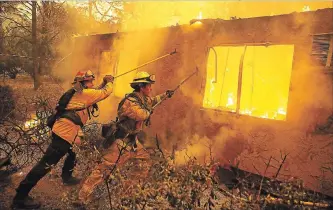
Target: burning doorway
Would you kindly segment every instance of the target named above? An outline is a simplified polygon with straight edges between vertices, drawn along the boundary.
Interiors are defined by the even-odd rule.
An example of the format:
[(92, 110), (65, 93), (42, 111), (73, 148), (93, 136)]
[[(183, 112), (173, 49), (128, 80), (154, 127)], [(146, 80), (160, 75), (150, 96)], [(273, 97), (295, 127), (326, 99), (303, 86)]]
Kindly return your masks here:
[(256, 117), (266, 118), (280, 120), (286, 120), (289, 91), (294, 51), (294, 45), (272, 45), (268, 46), (219, 46), (211, 48), (208, 55), (207, 70), (207, 74), (203, 107), (211, 109), (233, 112)]

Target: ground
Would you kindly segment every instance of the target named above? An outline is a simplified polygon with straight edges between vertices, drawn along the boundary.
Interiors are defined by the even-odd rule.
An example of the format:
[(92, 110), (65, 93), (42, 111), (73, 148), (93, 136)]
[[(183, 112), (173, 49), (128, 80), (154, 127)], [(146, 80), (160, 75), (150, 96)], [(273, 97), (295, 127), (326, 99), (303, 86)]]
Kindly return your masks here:
[[(62, 193), (66, 192), (70, 192), (72, 189), (63, 185), (60, 178), (52, 178), (46, 177), (40, 181), (36, 187), (32, 190), (31, 196), (36, 198), (43, 202), (43, 206), (42, 209), (63, 209), (60, 204)], [(11, 202), (15, 194), (15, 190), (18, 185), (30, 169), (32, 167), (27, 167), (13, 174), (5, 180), (2, 179), (1, 184), (1, 192), (0, 209), (10, 209)], [(4, 174), (6, 172), (3, 172), (3, 176)]]
[[(15, 80), (7, 78), (1, 78), (0, 85), (3, 86), (8, 85), (13, 89), (16, 107), (25, 106), (27, 102), (37, 96), (43, 95), (48, 97), (52, 99), (56, 98), (58, 92), (62, 92), (61, 86), (57, 83), (50, 77), (42, 77), (43, 85), (38, 91), (33, 91), (33, 85), (31, 77), (28, 75), (21, 75), (23, 74), (17, 76)], [(43, 209), (58, 209), (60, 208), (52, 208), (52, 206), (57, 207), (61, 200), (61, 192), (70, 192), (71, 188), (62, 185), (59, 178), (53, 177), (52, 179), (50, 175), (48, 175), (37, 184), (36, 188), (32, 192), (32, 196), (35, 197), (40, 198), (44, 204)], [(15, 194), (15, 190), (21, 181), (32, 167), (32, 163), (24, 167), (16, 172), (14, 172), (16, 167), (12, 166), (9, 167), (10, 173), (5, 169), (7, 168), (2, 168), (0, 172), (1, 179), (0, 186), (1, 190), (0, 192), (1, 196), (0, 203), (0, 209), (9, 209), (12, 199)], [(33, 115), (35, 107), (30, 103), (26, 112)], [(14, 115), (19, 118), (20, 113)], [(54, 101), (58, 99), (52, 100)]]

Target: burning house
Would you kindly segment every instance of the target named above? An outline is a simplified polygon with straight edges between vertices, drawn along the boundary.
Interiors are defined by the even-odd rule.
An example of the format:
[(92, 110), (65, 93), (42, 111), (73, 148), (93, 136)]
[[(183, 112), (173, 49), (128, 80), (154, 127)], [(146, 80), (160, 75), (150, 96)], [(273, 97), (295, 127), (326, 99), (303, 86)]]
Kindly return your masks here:
[[(232, 161), (246, 153), (247, 157), (242, 167), (254, 171), (250, 163), (259, 164), (259, 149), (262, 156), (279, 156), (281, 150), (286, 150), (292, 157), (284, 169), (295, 176), (303, 176), (306, 169), (305, 159), (310, 159), (306, 164), (320, 164), (309, 157), (311, 151), (304, 153), (300, 141), (308, 142), (316, 124), (325, 122), (326, 118), (331, 115), (332, 105), (332, 80), (331, 76), (333, 61), (333, 9), (324, 9), (316, 11), (273, 16), (226, 20), (220, 19), (194, 19), (189, 24), (127, 33), (100, 34), (76, 38), (74, 51), (72, 55), (73, 75), (78, 69), (90, 68), (97, 72), (97, 77), (107, 74), (118, 75), (148, 61), (177, 49), (177, 53), (143, 67), (140, 70), (156, 74), (156, 83), (153, 88), (156, 94), (175, 87), (198, 67), (199, 72), (180, 88), (173, 98), (166, 101), (154, 113), (150, 131), (160, 136), (166, 148), (182, 148), (188, 139), (198, 139), (207, 141), (215, 157)], [(102, 108), (103, 121), (115, 118), (117, 104), (122, 96), (131, 91), (129, 83), (136, 73), (132, 73), (116, 79), (114, 86), (114, 94)], [(192, 152), (203, 153), (203, 147), (192, 145)], [(319, 173), (319, 166), (310, 173)]]

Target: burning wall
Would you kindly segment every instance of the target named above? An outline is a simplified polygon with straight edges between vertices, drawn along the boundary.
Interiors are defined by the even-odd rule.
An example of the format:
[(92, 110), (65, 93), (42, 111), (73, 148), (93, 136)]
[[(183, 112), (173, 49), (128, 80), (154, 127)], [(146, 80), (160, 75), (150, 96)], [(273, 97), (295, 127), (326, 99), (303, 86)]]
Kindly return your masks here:
[[(331, 114), (332, 98), (331, 79), (322, 67), (318, 67), (311, 57), (312, 39), (311, 34), (324, 33), (332, 33), (333, 29), (332, 19), (333, 15), (333, 9), (326, 9), (313, 12), (295, 13), (287, 15), (231, 20), (201, 20), (199, 24), (186, 25), (150, 30), (128, 34), (123, 33), (77, 38), (74, 64), (81, 63), (74, 68), (91, 67), (116, 74), (131, 68), (141, 63), (169, 52), (176, 48), (179, 53), (151, 64), (141, 69), (152, 73), (156, 73), (157, 81), (154, 88), (156, 94), (174, 87), (185, 77), (198, 67), (200, 72), (185, 84), (175, 96), (161, 105), (154, 113), (150, 130), (152, 134), (158, 133), (159, 137), (163, 140), (163, 146), (166, 150), (188, 148), (187, 153), (207, 159), (207, 155), (212, 151), (214, 157), (223, 162), (241, 160), (241, 167), (256, 172), (253, 166), (262, 171), (263, 161), (271, 156), (279, 157), (281, 151), (291, 154), (285, 165), (284, 173), (302, 177), (308, 184), (312, 183), (319, 184), (309, 177), (318, 175), (324, 159), (329, 158), (318, 147), (326, 144), (327, 140), (323, 137), (311, 137), (308, 132), (314, 124), (324, 120)], [(275, 114), (286, 114), (286, 121), (280, 121), (251, 117), (249, 113), (237, 114), (204, 107), (205, 92), (207, 92), (207, 64), (210, 47), (244, 47), (245, 45), (250, 48), (259, 45), (264, 45), (260, 49), (264, 50), (276, 46), (290, 46), (286, 52), (293, 55), (292, 64), (287, 61), (285, 74), (290, 74), (290, 84), (287, 77), (284, 82), (283, 108), (275, 107)], [(108, 99), (107, 105), (101, 107), (103, 121), (115, 117), (115, 109), (120, 96), (129, 90), (128, 84), (134, 73), (115, 84), (115, 96)], [(274, 82), (264, 68), (269, 68), (269, 61), (264, 56), (256, 59), (260, 66), (260, 59), (265, 59), (266, 64), (258, 69), (258, 78), (262, 77), (267, 78), (269, 84)], [(109, 51), (110, 55), (121, 59), (110, 59), (110, 69), (100, 64), (104, 51)], [(274, 101), (277, 97), (268, 93), (266, 97), (257, 94), (257, 105), (267, 104), (269, 100)], [(229, 93), (222, 96), (225, 104), (237, 104), (235, 94), (232, 102), (228, 99)], [(245, 86), (251, 81), (245, 79), (243, 94), (251, 85)], [(275, 75), (271, 76), (276, 78), (280, 72), (275, 65)], [(178, 157), (183, 157), (186, 153), (178, 152)], [(244, 66), (244, 78), (248, 77)], [(328, 152), (332, 152), (329, 147), (324, 149)], [(276, 83), (277, 90), (281, 84)], [(233, 69), (237, 70), (238, 62)], [(244, 57), (244, 63), (249, 57)], [(259, 88), (265, 88), (264, 83)], [(311, 142), (316, 141), (316, 147)], [(107, 72), (100, 72), (101, 76)], [(239, 109), (246, 113), (246, 109)], [(270, 84), (271, 90), (275, 87)], [(85, 46), (83, 51), (80, 46)], [(270, 46), (265, 48), (266, 43)], [(235, 77), (240, 75), (235, 73)]]

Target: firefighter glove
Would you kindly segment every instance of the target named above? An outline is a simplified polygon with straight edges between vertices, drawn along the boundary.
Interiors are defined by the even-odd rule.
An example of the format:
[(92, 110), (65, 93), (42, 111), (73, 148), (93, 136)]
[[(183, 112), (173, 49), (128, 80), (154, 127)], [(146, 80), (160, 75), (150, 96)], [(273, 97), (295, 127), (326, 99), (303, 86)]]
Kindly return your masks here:
[(167, 90), (166, 93), (167, 97), (170, 98), (172, 97), (175, 91), (171, 90)]
[(154, 114), (153, 113), (153, 109), (149, 110), (150, 115)]
[(115, 78), (111, 75), (106, 75), (105, 77), (104, 75), (103, 81), (107, 83), (109, 82), (113, 83), (114, 79)]

